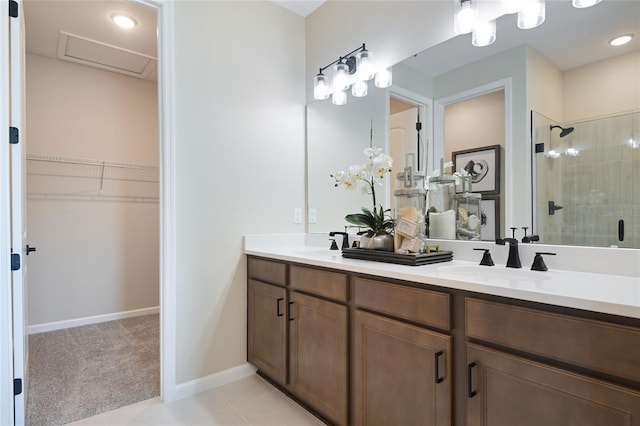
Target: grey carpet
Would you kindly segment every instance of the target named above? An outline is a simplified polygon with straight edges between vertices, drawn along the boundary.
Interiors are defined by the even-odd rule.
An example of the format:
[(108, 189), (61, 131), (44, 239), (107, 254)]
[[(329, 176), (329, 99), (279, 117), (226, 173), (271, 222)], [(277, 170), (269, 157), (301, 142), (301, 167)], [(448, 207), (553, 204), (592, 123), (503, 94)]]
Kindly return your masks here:
[(159, 315), (155, 314), (30, 335), (29, 340), (29, 392), (27, 396), (27, 426), (51, 425), (61, 425), (151, 398), (159, 396)]

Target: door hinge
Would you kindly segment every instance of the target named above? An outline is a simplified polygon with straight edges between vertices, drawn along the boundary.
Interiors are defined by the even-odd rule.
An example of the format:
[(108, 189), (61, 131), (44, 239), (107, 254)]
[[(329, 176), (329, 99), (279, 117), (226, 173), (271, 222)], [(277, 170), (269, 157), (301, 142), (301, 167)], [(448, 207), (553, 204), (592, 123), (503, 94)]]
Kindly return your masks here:
[(21, 265), (21, 263), (20, 254), (16, 253), (11, 253), (11, 269), (12, 271), (16, 271), (20, 269)]
[(23, 389), (22, 383), (22, 379), (18, 378), (17, 378), (15, 379), (14, 380), (14, 396), (20, 395), (22, 393)]
[(9, 16), (14, 18), (18, 17), (18, 2), (14, 0), (10, 0), (9, 3)]
[(9, 143), (12, 144), (18, 144), (19, 142), (19, 129), (16, 127), (10, 127), (9, 132)]

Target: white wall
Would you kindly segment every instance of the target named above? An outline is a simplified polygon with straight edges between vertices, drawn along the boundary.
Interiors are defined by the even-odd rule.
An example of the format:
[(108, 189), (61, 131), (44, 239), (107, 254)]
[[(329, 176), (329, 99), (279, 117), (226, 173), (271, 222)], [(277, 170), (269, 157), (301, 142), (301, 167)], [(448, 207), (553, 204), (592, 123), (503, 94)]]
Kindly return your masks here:
[(177, 225), (176, 381), (181, 384), (246, 362), (246, 262), (243, 253), (243, 235), (249, 233), (304, 232), (304, 224), (293, 225), (293, 209), (305, 205), (305, 143), (304, 133), (305, 75), (304, 19), (270, 2), (207, 1), (175, 2), (175, 109)]
[[(34, 325), (158, 306), (159, 272), (158, 204), (147, 203), (92, 201), (84, 197), (71, 201), (55, 197), (48, 199), (29, 197), (27, 204), (29, 244), (37, 247), (38, 252), (30, 256), (28, 282), (29, 325)], [(27, 153), (58, 156), (158, 165), (157, 84), (84, 66), (29, 54), (26, 59)], [(33, 192), (36, 185), (33, 176), (28, 176), (27, 193)], [(72, 179), (62, 185), (74, 185), (81, 180)]]

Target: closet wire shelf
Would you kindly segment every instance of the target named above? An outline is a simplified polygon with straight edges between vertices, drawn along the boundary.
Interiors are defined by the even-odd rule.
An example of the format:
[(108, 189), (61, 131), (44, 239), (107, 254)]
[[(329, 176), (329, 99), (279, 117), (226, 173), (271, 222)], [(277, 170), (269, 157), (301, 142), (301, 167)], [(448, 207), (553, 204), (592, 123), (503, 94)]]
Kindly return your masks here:
[(159, 196), (159, 172), (158, 167), (154, 166), (87, 159), (54, 156), (32, 155), (26, 155), (27, 197), (33, 199), (55, 199), (144, 202), (158, 202)]

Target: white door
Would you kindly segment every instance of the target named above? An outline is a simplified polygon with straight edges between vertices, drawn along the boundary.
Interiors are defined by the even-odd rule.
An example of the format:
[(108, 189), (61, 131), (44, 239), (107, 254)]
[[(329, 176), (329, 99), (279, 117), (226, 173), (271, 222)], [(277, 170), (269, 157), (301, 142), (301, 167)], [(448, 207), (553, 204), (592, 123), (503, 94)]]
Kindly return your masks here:
[(25, 142), (24, 107), (23, 100), (25, 96), (24, 81), (24, 63), (25, 59), (24, 36), (24, 16), (22, 12), (22, 1), (18, 0), (14, 4), (19, 12), (17, 17), (10, 17), (10, 88), (11, 92), (10, 113), (10, 126), (18, 131), (18, 143), (11, 144), (11, 218), (12, 252), (20, 254), (21, 260), (20, 269), (13, 271), (12, 281), (13, 299), (13, 341), (14, 363), (14, 380), (18, 381), (15, 387), (19, 389), (14, 397), (14, 425), (25, 425), (25, 400), (27, 379), (26, 370), (27, 364), (26, 303), (26, 281), (27, 259), (25, 255), (29, 254), (26, 237), (26, 174), (25, 159), (26, 151)]
[[(0, 105), (0, 186), (0, 250), (1, 256), (0, 309), (2, 313), (0, 329), (0, 365), (2, 381), (0, 391), (0, 424), (7, 425), (15, 424), (20, 425), (24, 424), (25, 410), (24, 385), (25, 371), (25, 342), (24, 275), (26, 260), (24, 256), (24, 210), (23, 169), (24, 135), (19, 135), (24, 128), (22, 121), (23, 117), (22, 99), (23, 95), (23, 18), (19, 16), (14, 17), (12, 12), (19, 11), (22, 3), (14, 1), (1, 1), (0, 6)], [(15, 133), (12, 128), (18, 129), (18, 143), (15, 143)], [(17, 268), (18, 258), (13, 255), (19, 255), (20, 268)], [(20, 389), (18, 395), (14, 395), (16, 389)]]
[(13, 384), (13, 340), (11, 252), (11, 219), (10, 174), (9, 121), (10, 102), (9, 97), (9, 19), (7, 2), (1, 0), (0, 5), (0, 425), (12, 425), (14, 421)]

